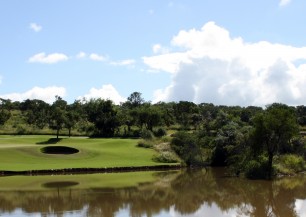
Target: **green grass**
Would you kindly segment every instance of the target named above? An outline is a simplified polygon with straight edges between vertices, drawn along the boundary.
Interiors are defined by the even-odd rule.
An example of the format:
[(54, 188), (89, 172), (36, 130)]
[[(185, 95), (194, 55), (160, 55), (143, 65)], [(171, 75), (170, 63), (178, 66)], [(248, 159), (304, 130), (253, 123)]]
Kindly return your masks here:
[[(63, 138), (58, 142), (54, 144), (45, 144), (49, 139), (55, 137), (45, 136), (31, 136), (0, 136), (0, 170), (17, 171), (51, 169), (76, 168), (92, 168), (115, 167), (148, 166), (160, 165), (160, 163), (154, 162), (151, 157), (157, 152), (151, 149), (147, 149), (136, 147), (138, 140), (132, 139), (95, 139), (75, 137), (73, 138)], [(45, 154), (41, 152), (41, 148), (51, 145), (72, 147), (81, 151), (73, 155), (50, 154)]]

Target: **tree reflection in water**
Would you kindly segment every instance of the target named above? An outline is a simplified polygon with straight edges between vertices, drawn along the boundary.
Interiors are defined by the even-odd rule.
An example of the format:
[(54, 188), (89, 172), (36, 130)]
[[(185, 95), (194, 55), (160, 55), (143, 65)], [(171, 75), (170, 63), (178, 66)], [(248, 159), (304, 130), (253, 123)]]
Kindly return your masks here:
[(161, 212), (165, 213), (174, 212), (178, 215), (194, 215), (207, 216), (208, 212), (212, 214), (217, 207), (219, 213), (213, 213), (214, 216), (224, 216), (230, 212), (234, 212), (236, 216), (268, 217), (295, 217), (299, 216), (296, 210), (295, 204), (297, 199), (304, 200), (306, 196), (306, 177), (301, 176), (284, 178), (272, 181), (252, 181), (244, 179), (227, 177), (223, 168), (215, 169), (190, 170), (173, 172), (159, 172), (154, 174), (158, 181), (151, 183), (144, 183), (140, 184), (136, 187), (122, 188), (106, 188), (76, 189), (67, 187), (62, 189), (58, 188), (53, 190), (39, 191), (30, 191), (0, 192), (0, 217), (4, 212), (8, 215), (18, 209), (22, 209), (24, 213), (41, 213), (41, 216), (65, 216), (65, 213), (71, 212), (69, 216), (100, 216), (109, 217), (116, 216), (118, 212), (124, 210), (129, 213), (129, 216), (158, 216)]

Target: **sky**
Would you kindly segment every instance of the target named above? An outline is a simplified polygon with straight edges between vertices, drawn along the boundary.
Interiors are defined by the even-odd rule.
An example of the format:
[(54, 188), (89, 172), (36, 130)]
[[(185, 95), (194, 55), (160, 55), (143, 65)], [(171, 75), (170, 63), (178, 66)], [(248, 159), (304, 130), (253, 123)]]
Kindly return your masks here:
[(1, 0), (0, 8), (0, 98), (22, 101), (28, 99), (40, 99), (52, 104), (57, 94), (71, 104), (74, 100), (96, 98), (111, 99), (117, 104), (124, 101), (134, 91), (140, 92), (145, 100), (154, 103), (161, 101), (191, 101), (197, 103), (212, 103), (219, 105), (262, 106), (276, 102), (292, 105), (306, 105), (306, 26), (306, 0), (230, 0), (103, 0)]

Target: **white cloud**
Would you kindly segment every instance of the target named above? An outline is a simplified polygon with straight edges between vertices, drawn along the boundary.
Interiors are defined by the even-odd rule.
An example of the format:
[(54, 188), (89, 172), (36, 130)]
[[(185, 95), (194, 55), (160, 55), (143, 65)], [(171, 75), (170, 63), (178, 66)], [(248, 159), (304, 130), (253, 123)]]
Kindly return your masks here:
[(37, 63), (52, 64), (57, 63), (62, 61), (66, 61), (70, 58), (64, 54), (60, 53), (54, 53), (47, 55), (43, 52), (41, 53), (39, 53), (29, 58), (29, 62), (32, 63)]
[[(209, 22), (200, 29), (192, 29), (188, 31), (182, 30), (172, 39), (171, 44), (174, 48), (178, 48), (182, 52), (175, 52), (147, 57), (143, 57), (144, 63), (154, 70), (166, 71), (173, 74), (171, 84), (163, 90), (156, 90), (154, 103), (155, 101), (173, 101), (184, 100), (193, 101), (197, 103), (204, 102), (210, 102), (218, 104), (241, 105), (264, 105), (278, 101), (290, 104), (303, 104), (306, 100), (306, 95), (304, 94), (306, 90), (306, 47), (295, 47), (263, 41), (252, 43), (247, 43), (241, 38), (232, 38), (227, 30), (218, 26), (214, 22)], [(296, 65), (297, 61), (301, 65)]]
[(131, 65), (135, 64), (135, 60), (131, 59), (127, 59), (125, 60), (117, 61), (113, 61), (110, 63), (111, 65), (124, 66)]
[(77, 59), (81, 59), (86, 58), (87, 54), (86, 53), (81, 51), (82, 52), (79, 52), (76, 56)]
[(0, 98), (9, 99), (10, 99), (13, 101), (23, 101), (27, 99), (39, 99), (44, 101), (48, 103), (50, 103), (54, 102), (56, 94), (57, 95), (63, 98), (66, 94), (66, 89), (63, 87), (52, 86), (50, 87), (43, 88), (39, 87), (35, 87), (30, 90), (23, 93), (12, 93), (1, 95), (0, 94)]
[(42, 26), (39, 25), (35, 23), (30, 23), (30, 27), (29, 25), (30, 29), (31, 29), (36, 32), (40, 32), (42, 30)]
[(279, 6), (280, 5), (281, 6), (285, 6), (291, 3), (291, 0), (280, 0)]
[(78, 99), (83, 99), (81, 98), (90, 99), (94, 99), (101, 98), (106, 100), (108, 99), (112, 100), (115, 104), (120, 104), (120, 102), (122, 102), (126, 101), (126, 98), (122, 97), (118, 92), (111, 84), (106, 84), (108, 85), (103, 85), (102, 88), (98, 89), (94, 88), (91, 88), (88, 94), (86, 94), (83, 96), (78, 97)]
[(152, 49), (154, 54), (164, 54), (169, 53), (169, 49), (161, 46), (160, 44), (156, 44), (154, 45), (153, 45)]
[(89, 57), (91, 60), (98, 61), (106, 61), (108, 58), (106, 56), (95, 54), (97, 53), (93, 53), (89, 55)]

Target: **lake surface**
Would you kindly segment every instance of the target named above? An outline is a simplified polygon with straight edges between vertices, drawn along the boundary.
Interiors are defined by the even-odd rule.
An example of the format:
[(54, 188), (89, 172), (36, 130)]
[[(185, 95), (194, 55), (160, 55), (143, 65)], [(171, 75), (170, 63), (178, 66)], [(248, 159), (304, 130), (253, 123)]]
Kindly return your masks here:
[(227, 177), (225, 169), (209, 169), (176, 171), (100, 174), (53, 176), (24, 176), (0, 177), (0, 216), (65, 216), (74, 217), (78, 216), (109, 217), (115, 216), (122, 217), (127, 216), (140, 217), (144, 216), (169, 217), (191, 216), (212, 217), (227, 217), (242, 216), (265, 217), (269, 216), (288, 217), (306, 216), (306, 176), (288, 177), (271, 181), (252, 181), (240, 178)]

